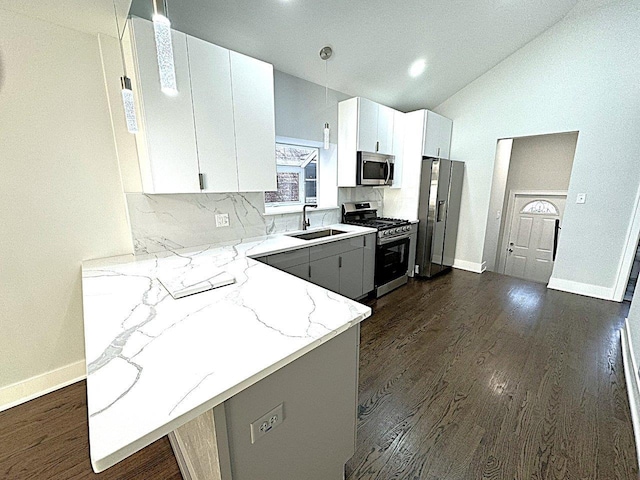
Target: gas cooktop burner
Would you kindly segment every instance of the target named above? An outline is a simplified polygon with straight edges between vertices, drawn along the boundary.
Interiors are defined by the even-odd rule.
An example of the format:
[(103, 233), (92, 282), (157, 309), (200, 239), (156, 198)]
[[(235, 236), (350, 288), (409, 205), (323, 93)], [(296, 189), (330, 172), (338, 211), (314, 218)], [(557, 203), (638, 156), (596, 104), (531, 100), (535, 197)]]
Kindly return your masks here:
[(411, 223), (405, 220), (389, 218), (382, 217), (380, 218), (370, 219), (352, 220), (346, 219), (344, 223), (350, 224), (376, 228), (380, 230), (388, 228), (392, 228), (400, 226), (408, 225)]

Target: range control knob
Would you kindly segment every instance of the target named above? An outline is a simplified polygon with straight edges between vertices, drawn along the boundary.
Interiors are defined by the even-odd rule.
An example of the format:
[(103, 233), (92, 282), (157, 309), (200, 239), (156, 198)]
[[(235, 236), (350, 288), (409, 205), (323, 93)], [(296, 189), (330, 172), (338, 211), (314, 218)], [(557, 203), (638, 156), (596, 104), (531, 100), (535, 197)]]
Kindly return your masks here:
[(403, 231), (409, 231), (410, 229), (410, 227), (409, 226), (405, 226), (404, 228), (403, 226)]

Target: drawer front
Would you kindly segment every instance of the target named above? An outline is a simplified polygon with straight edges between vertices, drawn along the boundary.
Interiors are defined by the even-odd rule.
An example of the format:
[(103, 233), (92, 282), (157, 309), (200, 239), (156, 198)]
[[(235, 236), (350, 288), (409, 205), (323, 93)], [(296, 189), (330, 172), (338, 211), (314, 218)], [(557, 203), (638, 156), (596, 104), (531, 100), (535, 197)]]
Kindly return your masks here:
[(309, 262), (309, 248), (305, 248), (296, 250), (267, 256), (267, 262), (269, 265), (279, 269), (285, 269), (299, 265), (301, 265)]
[(324, 244), (310, 247), (310, 261), (313, 261), (347, 252), (353, 250), (364, 247), (365, 241), (365, 236), (359, 236), (347, 239), (331, 242)]

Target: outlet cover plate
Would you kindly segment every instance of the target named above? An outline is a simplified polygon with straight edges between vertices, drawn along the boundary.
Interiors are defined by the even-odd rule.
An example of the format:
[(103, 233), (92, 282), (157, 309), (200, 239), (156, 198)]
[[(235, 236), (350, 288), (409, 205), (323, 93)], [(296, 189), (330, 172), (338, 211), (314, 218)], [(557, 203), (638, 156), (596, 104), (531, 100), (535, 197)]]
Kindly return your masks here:
[(216, 214), (215, 217), (216, 227), (227, 227), (230, 225), (229, 220), (229, 214), (224, 213), (226, 214)]
[(254, 443), (278, 426), (284, 421), (283, 402), (272, 410), (250, 424), (251, 438), (251, 443)]

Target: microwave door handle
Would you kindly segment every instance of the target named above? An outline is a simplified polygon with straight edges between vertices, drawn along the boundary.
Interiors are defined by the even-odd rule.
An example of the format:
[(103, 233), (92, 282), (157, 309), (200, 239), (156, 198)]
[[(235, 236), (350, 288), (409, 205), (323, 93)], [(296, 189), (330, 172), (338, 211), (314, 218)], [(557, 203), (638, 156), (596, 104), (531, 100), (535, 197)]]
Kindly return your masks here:
[(391, 168), (388, 158), (386, 161), (387, 173), (385, 181), (385, 184), (388, 184), (391, 174)]

